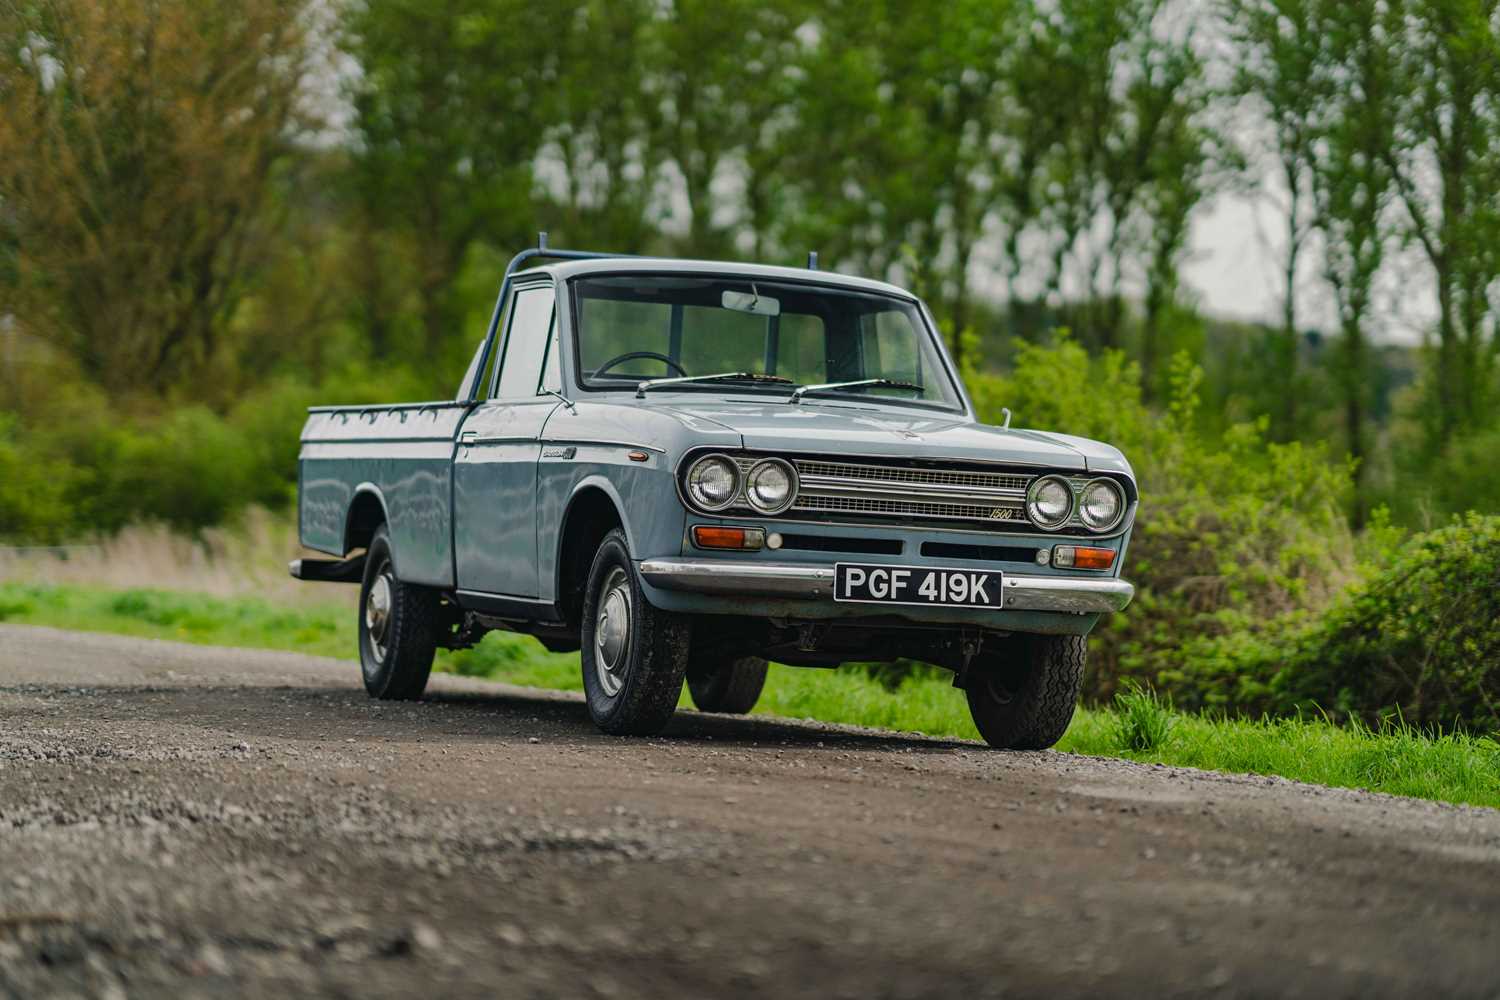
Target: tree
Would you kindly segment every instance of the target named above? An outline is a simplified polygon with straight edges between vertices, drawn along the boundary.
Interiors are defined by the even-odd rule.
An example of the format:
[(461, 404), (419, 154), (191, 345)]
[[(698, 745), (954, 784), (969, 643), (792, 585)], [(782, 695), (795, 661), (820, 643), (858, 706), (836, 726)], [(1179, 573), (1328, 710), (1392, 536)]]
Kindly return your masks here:
[(1203, 62), (1195, 51), (1191, 31), (1181, 40), (1164, 39), (1141, 50), (1136, 81), (1129, 93), (1142, 146), (1129, 168), (1140, 176), (1142, 184), (1138, 208), (1142, 230), (1145, 286), (1141, 350), (1143, 392), (1148, 401), (1154, 398), (1160, 377), (1164, 316), (1178, 302), (1180, 265), (1187, 250), (1192, 215), (1214, 183), (1213, 166), (1222, 143), (1203, 123), (1214, 95), (1206, 82)]
[[(1124, 326), (1123, 288), (1140, 271), (1156, 304), (1156, 318), (1175, 291), (1175, 267), (1186, 239), (1188, 218), (1204, 194), (1210, 136), (1200, 121), (1209, 97), (1192, 31), (1172, 32), (1166, 0), (1055, 0), (1027, 38), (1036, 51), (1026, 63), (1050, 83), (1053, 100), (1066, 110), (1043, 177), (1040, 218), (1050, 249), (1048, 291), (1055, 299), (1071, 294), (1083, 301), (1073, 312), (1082, 338), (1098, 348), (1118, 346)], [(1160, 219), (1152, 218), (1149, 209), (1166, 212)]]
[(747, 151), (763, 138), (765, 123), (779, 110), (775, 102), (782, 96), (774, 82), (797, 45), (793, 32), (801, 20), (801, 3), (784, 0), (673, 0), (648, 24), (646, 58), (652, 69), (646, 79), (652, 142), (656, 155), (675, 169), (688, 210), (688, 231), (681, 243), (686, 254), (717, 257), (731, 252), (730, 211), (715, 189), (736, 171), (742, 175)]
[(1500, 341), (1494, 334), (1497, 283), (1500, 279), (1500, 12), (1496, 0), (1388, 0), (1383, 4), (1389, 49), (1394, 54), (1396, 80), (1385, 108), (1395, 123), (1393, 140), (1384, 151), (1405, 208), (1408, 236), (1419, 246), (1434, 275), (1438, 300), (1434, 444), (1446, 444), (1458, 430), (1472, 427), (1486, 412)]
[(305, 0), (259, 0), (208, 4), (182, 0), (128, 0), (105, 6), (82, 0), (41, 0), (0, 6), (0, 246), (8, 245), (7, 305), (24, 331), (72, 357), (84, 374), (116, 393), (162, 393), (220, 353), (251, 276), (273, 247), (267, 196), (298, 128), (306, 124), (300, 84), (308, 62)]
[(1361, 528), (1368, 512), (1368, 501), (1362, 486), (1367, 479), (1370, 364), (1368, 330), (1375, 277), (1380, 271), (1390, 234), (1387, 209), (1392, 195), (1392, 179), (1387, 153), (1394, 141), (1389, 114), (1393, 86), (1387, 41), (1381, 33), (1380, 13), (1373, 4), (1349, 4), (1341, 0), (1318, 0), (1317, 28), (1326, 54), (1320, 71), (1328, 82), (1315, 140), (1311, 175), (1317, 224), (1323, 235), (1323, 274), (1333, 294), (1339, 320), (1341, 342), (1337, 378), (1341, 391), (1347, 447), (1355, 465), (1353, 522)]
[[(585, 0), (557, 6), (558, 22), (549, 35), (552, 44), (541, 46), (533, 56), (548, 84), (537, 96), (549, 118), (543, 151), (544, 187), (555, 192), (556, 209), (547, 216), (561, 246), (588, 244), (616, 252), (642, 253), (657, 234), (654, 215), (661, 172), (660, 154), (651, 140), (652, 107), (645, 89), (652, 62), (647, 52), (654, 4), (649, 0)], [(552, 162), (560, 168), (556, 181), (549, 175)]]
[(960, 334), (969, 323), (973, 250), (991, 225), (1015, 226), (1002, 195), (1014, 190), (1001, 176), (1025, 155), (1014, 152), (1030, 138), (1003, 130), (1012, 58), (1027, 5), (966, 0), (936, 7), (911, 0), (887, 0), (879, 4), (839, 3), (825, 5), (815, 20), (817, 42), (805, 52), (790, 172), (803, 179), (791, 230), (801, 241), (874, 275), (903, 277), (926, 293), (954, 332), (955, 354), (963, 354)]
[[(1283, 296), (1274, 370), (1287, 389), (1277, 395), (1279, 406), (1271, 415), (1271, 436), (1277, 440), (1291, 440), (1298, 431), (1298, 356), (1300, 339), (1297, 304), (1302, 253), (1313, 226), (1308, 185), (1315, 144), (1317, 117), (1323, 97), (1319, 87), (1321, 35), (1314, 23), (1317, 0), (1222, 0), (1222, 16), (1234, 50), (1235, 68), (1229, 96), (1253, 101), (1253, 112), (1271, 132), (1275, 163), (1287, 200), (1282, 207), (1285, 223), (1283, 257)], [(1260, 156), (1248, 155), (1252, 170), (1260, 170)], [(1257, 120), (1243, 122), (1242, 127), (1255, 128)]]
[[(456, 284), (468, 252), (480, 240), (497, 247), (514, 247), (534, 240), (533, 165), (547, 119), (544, 105), (547, 89), (558, 84), (536, 71), (547, 65), (538, 55), (567, 8), (512, 0), (371, 0), (351, 10), (344, 45), (363, 70), (352, 91), (358, 132), (351, 186), (383, 239), (398, 238), (408, 245), (426, 355), (438, 355), (457, 341), (466, 308)], [(373, 285), (402, 280), (388, 270), (371, 279)], [(381, 257), (370, 257), (367, 266), (381, 265)]]

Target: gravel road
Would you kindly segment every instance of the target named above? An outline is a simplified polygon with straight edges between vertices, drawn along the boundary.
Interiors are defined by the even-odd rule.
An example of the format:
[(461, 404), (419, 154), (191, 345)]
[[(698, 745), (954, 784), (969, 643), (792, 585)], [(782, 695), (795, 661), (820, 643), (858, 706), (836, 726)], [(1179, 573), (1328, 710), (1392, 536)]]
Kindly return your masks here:
[(681, 714), (662, 738), (630, 741), (598, 735), (578, 698), (437, 676), (424, 703), (397, 706), (367, 700), (352, 662), (0, 625), (0, 996), (203, 996), (242, 995), (591, 997), (940, 997), (1054, 995), (1500, 996), (1500, 812), (1059, 754), (990, 752), (980, 746), (788, 721)]

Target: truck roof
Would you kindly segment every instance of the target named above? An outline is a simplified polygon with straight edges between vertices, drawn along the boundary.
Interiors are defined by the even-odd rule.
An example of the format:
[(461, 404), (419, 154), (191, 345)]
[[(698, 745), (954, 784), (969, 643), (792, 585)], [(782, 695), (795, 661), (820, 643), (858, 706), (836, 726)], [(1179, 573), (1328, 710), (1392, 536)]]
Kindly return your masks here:
[(561, 280), (592, 274), (631, 273), (643, 272), (762, 278), (769, 281), (792, 281), (817, 284), (895, 296), (915, 301), (916, 297), (909, 291), (885, 282), (814, 269), (760, 264), (653, 257), (609, 257), (581, 260), (571, 260), (541, 266), (522, 273), (546, 272)]

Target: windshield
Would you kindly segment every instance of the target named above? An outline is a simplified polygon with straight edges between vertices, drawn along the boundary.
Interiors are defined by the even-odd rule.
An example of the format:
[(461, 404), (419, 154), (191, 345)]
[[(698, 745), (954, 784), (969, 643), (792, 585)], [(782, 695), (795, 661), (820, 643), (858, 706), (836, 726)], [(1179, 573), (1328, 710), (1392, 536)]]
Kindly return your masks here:
[[(869, 398), (959, 407), (959, 397), (915, 304), (892, 297), (821, 286), (742, 279), (635, 275), (577, 279), (573, 284), (580, 383), (583, 388), (633, 388), (643, 380), (732, 374), (715, 380), (672, 384), (673, 391), (752, 392), (788, 397), (799, 387), (884, 379), (900, 385), (868, 384), (814, 390), (816, 397)], [(777, 378), (735, 378), (734, 374)]]

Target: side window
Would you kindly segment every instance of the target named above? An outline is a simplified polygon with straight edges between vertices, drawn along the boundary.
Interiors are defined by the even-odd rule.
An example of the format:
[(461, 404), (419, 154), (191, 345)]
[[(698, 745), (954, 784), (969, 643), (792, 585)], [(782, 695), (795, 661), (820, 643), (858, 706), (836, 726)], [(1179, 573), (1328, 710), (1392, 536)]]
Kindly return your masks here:
[(501, 399), (532, 397), (537, 394), (544, 352), (553, 323), (554, 291), (551, 286), (522, 289), (516, 293), (494, 396)]

